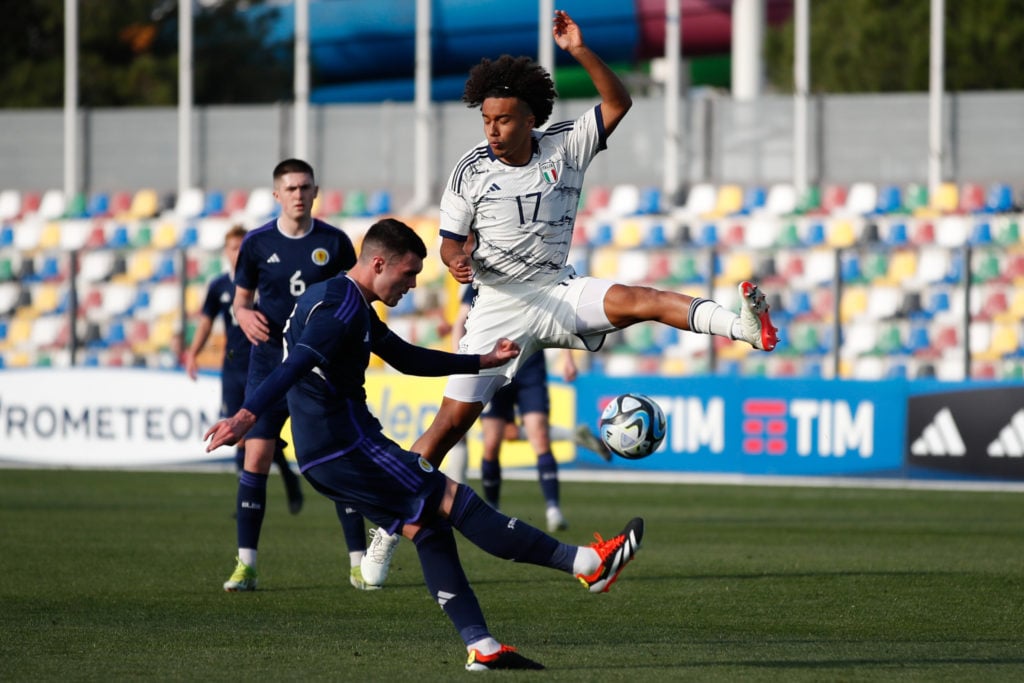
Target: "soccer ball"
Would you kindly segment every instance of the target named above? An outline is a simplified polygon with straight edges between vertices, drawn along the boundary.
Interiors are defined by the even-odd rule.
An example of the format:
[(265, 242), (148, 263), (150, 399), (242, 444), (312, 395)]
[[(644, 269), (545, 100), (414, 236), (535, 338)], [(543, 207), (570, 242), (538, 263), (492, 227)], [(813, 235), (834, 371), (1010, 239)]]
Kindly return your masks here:
[(628, 393), (617, 396), (607, 404), (599, 419), (600, 437), (607, 447), (613, 452), (626, 459), (642, 459), (652, 454), (661, 444), (666, 434), (666, 419), (663, 411), (657, 402), (645, 395), (634, 393)]

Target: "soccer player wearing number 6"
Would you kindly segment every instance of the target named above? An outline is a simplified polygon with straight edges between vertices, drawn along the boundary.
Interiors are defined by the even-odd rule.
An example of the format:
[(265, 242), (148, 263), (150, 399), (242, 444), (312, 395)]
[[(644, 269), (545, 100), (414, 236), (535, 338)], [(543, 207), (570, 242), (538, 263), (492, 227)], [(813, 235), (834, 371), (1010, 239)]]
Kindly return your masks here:
[[(436, 465), (480, 415), (482, 408), (532, 354), (546, 347), (598, 350), (607, 334), (644, 321), (656, 321), (678, 329), (744, 341), (759, 349), (771, 352), (777, 341), (764, 296), (753, 283), (741, 283), (739, 316), (713, 301), (679, 293), (578, 275), (567, 262), (584, 175), (588, 167), (633, 104), (624, 84), (586, 44), (580, 27), (563, 11), (554, 12), (553, 40), (585, 69), (602, 101), (573, 120), (554, 123), (540, 131), (552, 112), (556, 93), (550, 75), (528, 57), (484, 59), (470, 71), (462, 101), (481, 110), (485, 140), (460, 159), (446, 184), (440, 203), (441, 257), (455, 280), (477, 287), (477, 300), (467, 321), (459, 352), (474, 354), (491, 347), (497, 337), (507, 337), (519, 343), (523, 353), (510, 364), (472, 375), (450, 377), (440, 409), (428, 430), (411, 447)], [(471, 233), (477, 242), (470, 256), (463, 248)]]
[[(273, 192), (281, 210), (279, 217), (248, 233), (242, 243), (235, 272), (235, 297), (233, 307), (235, 318), (252, 345), (246, 391), (246, 397), (283, 361), (283, 328), (298, 298), (311, 285), (329, 279), (354, 265), (356, 258), (351, 240), (339, 229), (312, 217), (312, 207), (318, 191), (312, 167), (303, 160), (288, 159), (278, 163), (273, 172)], [(237, 501), (237, 524), (238, 558), (235, 570), (223, 587), (227, 592), (255, 590), (257, 584), (256, 565), (257, 548), (265, 512), (267, 479), (275, 448), (289, 413), (283, 397), (260, 416), (245, 442), (245, 463), (239, 478)], [(350, 582), (357, 588), (366, 588), (359, 569), (360, 560), (366, 548), (366, 534), (362, 516), (339, 506), (337, 510), (350, 556)]]

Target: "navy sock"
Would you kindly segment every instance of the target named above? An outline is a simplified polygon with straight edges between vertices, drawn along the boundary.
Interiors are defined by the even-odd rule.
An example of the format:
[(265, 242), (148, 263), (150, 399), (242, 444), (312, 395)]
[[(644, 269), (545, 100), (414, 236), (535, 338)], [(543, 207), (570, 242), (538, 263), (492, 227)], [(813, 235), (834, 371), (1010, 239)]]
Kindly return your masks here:
[(500, 461), (496, 460), (482, 460), (481, 465), (481, 483), (486, 501), (495, 508), (499, 508), (500, 492), (502, 480), (501, 479), (501, 468)]
[(273, 461), (277, 466), (280, 472), (289, 500), (301, 495), (300, 488), (300, 483), (298, 475), (292, 470), (283, 450), (282, 442), (279, 441), (273, 455)]
[(558, 569), (571, 572), (577, 549), (573, 546), (566, 546), (550, 536), (518, 519), (509, 517), (491, 508), (468, 486), (460, 484), (454, 499), (450, 520), (452, 525), (470, 541), (485, 551), (500, 558)]
[(236, 524), (238, 543), (238, 547), (257, 549), (265, 511), (266, 503), (267, 475), (255, 473), (243, 470), (239, 478), (237, 500), (236, 504), (237, 514)]
[(560, 498), (559, 493), (559, 484), (556, 461), (551, 451), (538, 456), (537, 461), (537, 467), (540, 487), (544, 498), (548, 506), (558, 506)]
[(448, 522), (441, 522), (435, 528), (422, 528), (413, 539), (420, 561), (426, 585), (432, 598), (436, 600), (454, 625), (466, 645), (490, 636), (480, 605), (470, 585), (460, 562), (453, 532)]
[(339, 502), (335, 502), (336, 509), (336, 513), (340, 522), (347, 547), (349, 552), (358, 551), (365, 551), (367, 547), (366, 538), (366, 533), (363, 516), (355, 510)]

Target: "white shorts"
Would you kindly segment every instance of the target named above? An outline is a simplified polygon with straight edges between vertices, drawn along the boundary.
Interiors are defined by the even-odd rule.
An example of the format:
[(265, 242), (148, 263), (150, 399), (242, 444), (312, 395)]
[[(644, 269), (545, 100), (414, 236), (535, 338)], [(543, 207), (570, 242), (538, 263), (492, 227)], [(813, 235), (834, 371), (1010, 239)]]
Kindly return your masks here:
[(589, 277), (575, 276), (554, 284), (521, 284), (479, 287), (476, 299), (466, 322), (466, 333), (460, 342), (459, 353), (484, 354), (491, 351), (498, 339), (505, 337), (517, 342), (521, 348), (521, 356), (500, 367), (481, 370), (480, 375), (454, 375), (448, 381), (444, 396), (460, 401), (488, 403), (492, 395), (513, 377), (521, 363), (535, 352), (548, 348), (565, 348), (596, 351), (601, 347), (607, 334), (617, 329), (608, 320), (604, 312), (604, 298), (613, 281)]

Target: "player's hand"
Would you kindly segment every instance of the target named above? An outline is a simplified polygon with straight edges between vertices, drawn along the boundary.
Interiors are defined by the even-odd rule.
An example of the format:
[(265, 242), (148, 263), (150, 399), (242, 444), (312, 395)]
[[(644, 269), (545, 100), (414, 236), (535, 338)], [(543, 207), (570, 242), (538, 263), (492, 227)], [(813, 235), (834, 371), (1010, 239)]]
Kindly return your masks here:
[(209, 429), (204, 436), (204, 440), (210, 440), (205, 451), (210, 452), (224, 445), (233, 445), (242, 439), (256, 421), (256, 415), (245, 409), (241, 409), (232, 417), (220, 420)]
[(190, 378), (194, 381), (197, 379), (198, 373), (198, 365), (196, 355), (190, 350), (185, 353), (184, 358), (184, 364), (186, 372)]
[(569, 349), (565, 349), (565, 360), (563, 364), (563, 378), (565, 382), (570, 383), (575, 381), (578, 375), (578, 368), (572, 353)]
[(269, 326), (263, 313), (247, 308), (237, 308), (235, 311), (235, 317), (240, 327), (246, 336), (254, 346), (269, 340)]
[(469, 284), (473, 279), (473, 272), (469, 255), (460, 255), (451, 259), (448, 264), (449, 271), (455, 280), (462, 284)]
[(556, 10), (554, 14), (553, 27), (552, 31), (555, 42), (563, 51), (570, 51), (576, 48), (584, 46), (583, 36), (579, 27), (573, 19), (564, 11)]
[(495, 367), (505, 364), (509, 360), (518, 356), (521, 350), (519, 344), (507, 338), (500, 338), (490, 353), (481, 355), (480, 365), (481, 369)]

